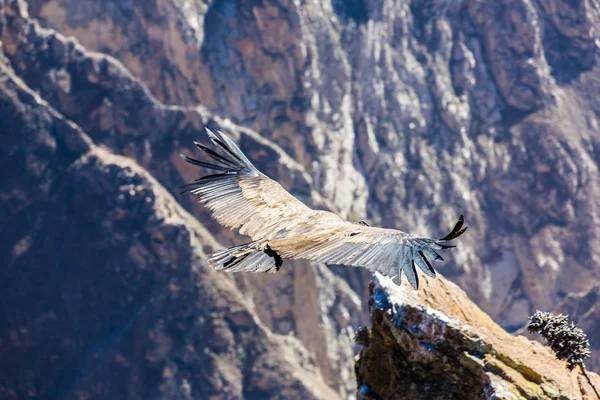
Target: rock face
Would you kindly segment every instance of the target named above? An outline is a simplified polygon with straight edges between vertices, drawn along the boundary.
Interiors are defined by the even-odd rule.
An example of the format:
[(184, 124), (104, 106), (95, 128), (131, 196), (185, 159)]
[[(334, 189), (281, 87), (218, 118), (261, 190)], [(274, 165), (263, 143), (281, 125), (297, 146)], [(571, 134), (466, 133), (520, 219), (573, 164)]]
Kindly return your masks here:
[[(599, 70), (597, 65), (599, 8), (597, 1), (519, 0), (480, 1), (360, 0), (353, 1), (241, 0), (0, 0), (2, 61), (24, 91), (35, 92), (60, 119), (84, 132), (91, 144), (108, 156), (136, 164), (179, 203), (208, 232), (199, 242), (221, 247), (246, 240), (218, 227), (191, 196), (178, 196), (178, 186), (197, 177), (177, 156), (191, 150), (192, 140), (202, 140), (204, 126), (228, 130), (258, 167), (312, 207), (338, 211), (342, 216), (434, 236), (445, 232), (460, 212), (465, 214), (471, 230), (441, 270), (505, 328), (520, 328), (534, 309), (551, 310), (570, 293), (589, 291), (599, 274), (600, 200), (598, 115)], [(308, 368), (343, 398), (353, 397), (356, 386), (352, 370), (354, 331), (369, 320), (363, 299), (369, 277), (365, 271), (296, 263), (272, 276), (244, 275), (229, 277), (207, 273), (202, 285), (220, 286), (212, 281), (226, 279), (243, 297), (243, 303), (266, 334), (294, 336), (316, 366)], [(32, 269), (64, 262), (61, 246), (40, 256), (24, 233), (42, 211), (32, 207), (29, 221), (12, 237), (5, 254), (32, 253), (23, 263)], [(145, 231), (150, 212), (126, 226), (112, 224), (99, 233), (107, 250), (114, 239)], [(26, 298), (34, 298), (35, 290), (17, 273), (16, 258), (7, 257), (2, 274)], [(107, 214), (123, 212), (113, 203), (106, 203), (88, 220), (101, 227)], [(47, 290), (55, 297), (68, 296), (69, 288), (56, 279)], [(81, 269), (81, 278), (93, 283), (100, 268)], [(4, 169), (16, 178), (24, 166), (11, 163)], [(99, 324), (109, 324), (111, 303), (106, 303)], [(18, 332), (20, 321), (7, 319), (6, 327)], [(2, 183), (1, 193), (19, 193), (13, 186)], [(84, 292), (81, 298), (91, 302), (96, 292)], [(178, 270), (178, 260), (169, 257), (170, 269)], [(111, 334), (98, 330), (97, 337), (107, 341)], [(51, 191), (43, 198), (58, 202)], [(174, 322), (164, 322), (165, 330), (176, 326)], [(134, 320), (136, 310), (123, 312)], [(169, 279), (153, 283), (162, 288)]]
[[(241, 146), (249, 151), (258, 168), (281, 176), (281, 182), (307, 203), (323, 208), (333, 208), (332, 204), (312, 189), (312, 181), (301, 165), (294, 161), (277, 146), (254, 133), (215, 116), (203, 107), (166, 106), (158, 102), (141, 83), (115, 59), (89, 52), (75, 42), (53, 31), (42, 28), (28, 16), (24, 2), (10, 2), (5, 9), (5, 28), (2, 39), (6, 53), (26, 84), (40, 89), (42, 96), (50, 101), (60, 114), (83, 129), (96, 141), (114, 152), (134, 158), (164, 185), (176, 193), (183, 182), (195, 179), (197, 171), (183, 169), (178, 154), (187, 151), (202, 132), (204, 126), (221, 127), (238, 136)], [(332, 274), (324, 267), (297, 263), (298, 268), (290, 268), (275, 276), (240, 276), (237, 283), (243, 294), (250, 299), (250, 306), (269, 330), (283, 334), (294, 334), (317, 362), (326, 382), (340, 392), (352, 395), (355, 390), (352, 366), (354, 327), (366, 320), (359, 298), (341, 278)], [(198, 216), (212, 232), (220, 232), (217, 226), (191, 196), (183, 197), (177, 195), (177, 199)], [(244, 240), (221, 230), (219, 242), (227, 244), (235, 240)], [(168, 139), (162, 132), (170, 132)]]
[(218, 245), (206, 229), (194, 220), (152, 176), (135, 162), (94, 145), (88, 136), (77, 126), (59, 114), (17, 77), (7, 64), (0, 65), (0, 98), (2, 143), (0, 154), (2, 169), (11, 171), (0, 178), (1, 220), (5, 230), (0, 245), (4, 260), (1, 272), (3, 309), (0, 324), (0, 351), (2, 358), (1, 399), (44, 398), (129, 398), (133, 399), (248, 398), (275, 397), (329, 399), (338, 395), (324, 383), (316, 364), (296, 338), (272, 334), (260, 321), (231, 279), (204, 267), (206, 255)]
[[(318, 193), (343, 215), (432, 235), (443, 232), (462, 211), (466, 215), (472, 232), (443, 271), (506, 328), (517, 329), (536, 308), (551, 310), (567, 293), (589, 290), (600, 262), (599, 237), (598, 113), (598, 59), (600, 9), (597, 1), (507, 0), (490, 2), (471, 0), (450, 1), (283, 1), (217, 0), (213, 1), (163, 0), (117, 2), (106, 0), (30, 0), (30, 12), (42, 25), (77, 39), (85, 48), (117, 57), (161, 102), (178, 106), (201, 105), (214, 114), (254, 130), (288, 154), (307, 175), (305, 190)], [(32, 73), (28, 83), (115, 152), (137, 158), (144, 166), (157, 165), (156, 154), (188, 144), (177, 140), (182, 126), (148, 124), (160, 139), (160, 150), (151, 144), (130, 149), (132, 128), (146, 142), (148, 134), (135, 108), (112, 100), (101, 91), (78, 108), (79, 85), (63, 86), (74, 80), (69, 62), (14, 63)], [(345, 280), (359, 281), (358, 273), (344, 274)], [(272, 177), (284, 179), (285, 169), (271, 172)], [(27, 56), (7, 54), (11, 60)], [(357, 294), (365, 289), (351, 285)], [(190, 137), (199, 133), (188, 127)]]
[[(357, 341), (364, 346), (357, 358), (356, 369), (359, 397), (366, 399), (483, 399), (596, 399), (593, 389), (579, 369), (569, 371), (564, 362), (556, 360), (548, 348), (526, 338), (508, 334), (472, 303), (461, 289), (442, 278), (428, 282), (422, 291), (414, 291), (405, 287), (397, 287), (388, 278), (376, 277), (370, 286), (371, 295), (369, 300), (372, 328), (358, 331)], [(600, 376), (590, 373), (592, 382), (597, 388), (600, 383)]]

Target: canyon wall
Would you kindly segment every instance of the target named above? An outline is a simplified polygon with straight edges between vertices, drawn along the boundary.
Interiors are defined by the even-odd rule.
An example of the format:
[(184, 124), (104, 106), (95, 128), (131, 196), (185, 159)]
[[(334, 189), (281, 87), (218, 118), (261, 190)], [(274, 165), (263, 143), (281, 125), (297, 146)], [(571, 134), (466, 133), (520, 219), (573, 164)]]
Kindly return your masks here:
[[(67, 310), (72, 302), (95, 302), (98, 341), (73, 344), (80, 360), (128, 337), (143, 304), (161, 302), (175, 277), (175, 287), (189, 285), (194, 302), (230, 309), (203, 288), (226, 286), (252, 322), (244, 322), (273, 341), (293, 340), (302, 356), (292, 357), (298, 368), (345, 398), (355, 394), (353, 337), (359, 326), (370, 324), (366, 304), (368, 271), (292, 262), (274, 276), (245, 274), (232, 276), (205, 271), (201, 278), (176, 277), (203, 268), (205, 250), (245, 240), (218, 226), (192, 196), (179, 196), (178, 187), (198, 176), (177, 155), (192, 152), (192, 140), (205, 141), (204, 126), (229, 132), (259, 168), (312, 207), (335, 211), (347, 218), (434, 236), (446, 233), (459, 214), (464, 214), (470, 229), (439, 271), (457, 284), (487, 313), (507, 330), (518, 330), (535, 309), (551, 310), (594, 291), (600, 263), (600, 138), (598, 134), (600, 75), (597, 63), (600, 6), (597, 1), (511, 0), (494, 1), (400, 1), (110, 0), (1, 0), (4, 82), (13, 82), (18, 89), (4, 89), (3, 165), (7, 173), (2, 183), (3, 223), (12, 233), (3, 239), (3, 280), (16, 293), (3, 295), (4, 305), (25, 302), (3, 321), (13, 344), (22, 329), (31, 330), (21, 319), (36, 320), (51, 312), (89, 329), (89, 317)], [(130, 287), (126, 280), (116, 296), (107, 269), (117, 267), (140, 280), (139, 297), (112, 319), (113, 303), (103, 300), (93, 282), (105, 280), (106, 296), (127, 303)], [(159, 193), (181, 219), (178, 228), (148, 226), (155, 212), (153, 192)], [(58, 134), (47, 114), (78, 132), (93, 150), (70, 150)], [(86, 382), (73, 371), (61, 376), (52, 390), (72, 390), (73, 382)], [(36, 130), (47, 131), (45, 150), (26, 152)], [(153, 229), (175, 230), (158, 240), (171, 250), (154, 250)], [(141, 177), (109, 178), (123, 169), (133, 164)], [(146, 324), (158, 324), (169, 309), (159, 306)], [(43, 215), (62, 215), (65, 226), (75, 220), (72, 233)], [(187, 244), (191, 228), (203, 231), (195, 246)], [(83, 179), (88, 192), (99, 181), (92, 199), (77, 189)], [(58, 189), (45, 172), (69, 181)], [(160, 322), (162, 329), (183, 329), (174, 320)], [(58, 157), (67, 157), (57, 170), (44, 166)], [(81, 254), (89, 245), (87, 239), (96, 241), (97, 254)], [(60, 298), (62, 311), (51, 311), (50, 298)], [(230, 339), (226, 352), (231, 355), (238, 338), (222, 333)], [(235, 376), (253, 376), (248, 367), (239, 367)], [(149, 207), (137, 216), (129, 207)], [(38, 168), (33, 182), (28, 168)], [(30, 112), (28, 102), (42, 105)], [(145, 234), (149, 243), (135, 244)], [(63, 282), (72, 273), (73, 286)]]

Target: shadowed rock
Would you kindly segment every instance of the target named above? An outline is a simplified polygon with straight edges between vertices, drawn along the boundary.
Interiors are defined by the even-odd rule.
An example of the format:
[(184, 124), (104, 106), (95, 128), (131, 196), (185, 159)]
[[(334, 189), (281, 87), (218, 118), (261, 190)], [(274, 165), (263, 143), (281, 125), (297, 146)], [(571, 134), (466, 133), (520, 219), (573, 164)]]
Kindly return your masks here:
[(0, 321), (0, 353), (2, 357), (0, 397), (4, 399), (37, 398), (107, 398), (156, 399), (227, 398), (337, 398), (337, 394), (324, 383), (316, 365), (296, 339), (272, 334), (262, 323), (230, 278), (205, 266), (205, 255), (219, 246), (212, 237), (150, 174), (130, 159), (119, 156), (93, 144), (89, 137), (75, 124), (61, 116), (16, 76), (4, 63), (0, 67), (0, 164), (5, 172), (0, 179), (1, 219), (4, 233), (0, 241), (0, 253), (4, 255), (0, 270), (2, 314)]

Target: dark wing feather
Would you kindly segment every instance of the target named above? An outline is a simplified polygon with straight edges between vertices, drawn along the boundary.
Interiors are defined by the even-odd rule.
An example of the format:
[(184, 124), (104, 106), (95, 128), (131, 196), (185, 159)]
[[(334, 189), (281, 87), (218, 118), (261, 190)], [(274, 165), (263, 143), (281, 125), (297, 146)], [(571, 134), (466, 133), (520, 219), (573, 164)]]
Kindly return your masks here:
[(441, 241), (441, 242), (453, 240), (457, 238), (463, 234), (467, 229), (467, 226), (463, 229), (461, 229), (463, 225), (464, 221), (464, 217), (461, 214), (455, 226), (450, 233), (443, 238), (442, 238), (437, 241)]
[(229, 167), (229, 169), (237, 169), (239, 166), (239, 164), (235, 162), (231, 161), (212, 150), (204, 145), (197, 142), (194, 142), (194, 143), (198, 149), (199, 149), (217, 161)]

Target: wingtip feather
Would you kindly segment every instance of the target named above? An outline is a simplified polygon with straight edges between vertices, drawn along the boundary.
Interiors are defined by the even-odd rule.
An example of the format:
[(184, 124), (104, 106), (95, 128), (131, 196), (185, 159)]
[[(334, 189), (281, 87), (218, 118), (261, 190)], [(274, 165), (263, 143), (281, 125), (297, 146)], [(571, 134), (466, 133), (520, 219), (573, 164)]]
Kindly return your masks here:
[(442, 238), (437, 241), (450, 241), (455, 239), (461, 235), (466, 231), (467, 227), (463, 228), (462, 227), (464, 223), (464, 218), (462, 214), (461, 214), (457, 222), (449, 234)]
[(216, 135), (207, 127), (205, 127), (205, 130), (207, 134), (210, 138), (216, 138)]

